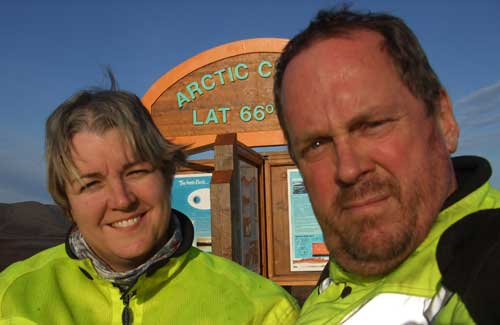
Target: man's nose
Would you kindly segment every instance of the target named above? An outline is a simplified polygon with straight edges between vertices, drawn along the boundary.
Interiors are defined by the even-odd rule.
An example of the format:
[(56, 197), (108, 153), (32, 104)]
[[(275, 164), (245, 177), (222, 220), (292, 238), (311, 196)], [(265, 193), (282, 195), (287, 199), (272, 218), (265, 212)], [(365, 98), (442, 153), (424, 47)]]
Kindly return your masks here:
[(365, 174), (373, 170), (375, 166), (374, 162), (370, 158), (367, 152), (364, 151), (362, 147), (358, 145), (353, 141), (349, 139), (342, 139), (336, 143), (337, 167), (337, 182), (343, 185), (350, 185), (354, 184)]
[(131, 210), (137, 201), (136, 197), (129, 185), (123, 180), (119, 179), (114, 181), (110, 185), (110, 203), (109, 201), (110, 207), (114, 210), (120, 210), (124, 211)]

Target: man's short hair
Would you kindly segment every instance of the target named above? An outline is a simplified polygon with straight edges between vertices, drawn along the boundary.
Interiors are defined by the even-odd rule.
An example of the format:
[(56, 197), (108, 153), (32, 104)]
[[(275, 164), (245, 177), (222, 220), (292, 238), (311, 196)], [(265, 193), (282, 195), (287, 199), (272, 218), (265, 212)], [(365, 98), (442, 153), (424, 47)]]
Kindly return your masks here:
[(149, 162), (161, 171), (170, 186), (178, 164), (185, 162), (185, 155), (182, 146), (173, 144), (164, 138), (154, 123), (148, 111), (137, 96), (129, 92), (118, 90), (113, 76), (110, 72), (111, 86), (109, 90), (95, 88), (78, 92), (58, 106), (46, 121), (45, 154), (47, 166), (47, 177), (48, 189), (54, 200), (63, 210), (70, 217), (70, 208), (65, 187), (65, 181), (71, 177), (79, 178), (78, 173), (71, 156), (72, 139), (77, 132), (87, 131), (98, 134), (102, 134), (111, 129), (118, 129), (139, 160)]
[(436, 74), (431, 67), (423, 50), (414, 34), (402, 19), (383, 13), (364, 13), (351, 11), (347, 6), (327, 10), (321, 10), (305, 30), (296, 35), (285, 47), (276, 65), (274, 84), (275, 103), (280, 124), (289, 143), (290, 138), (285, 123), (281, 96), (283, 76), (287, 66), (294, 57), (317, 41), (337, 37), (343, 37), (348, 38), (354, 31), (373, 31), (384, 37), (381, 46), (389, 55), (402, 81), (415, 97), (423, 101), (429, 115), (434, 113), (443, 88)]

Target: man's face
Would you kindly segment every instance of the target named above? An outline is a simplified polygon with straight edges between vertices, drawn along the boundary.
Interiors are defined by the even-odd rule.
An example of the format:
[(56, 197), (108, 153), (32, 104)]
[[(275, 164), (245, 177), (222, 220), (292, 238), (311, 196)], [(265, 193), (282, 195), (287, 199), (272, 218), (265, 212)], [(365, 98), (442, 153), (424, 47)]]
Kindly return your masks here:
[(381, 38), (377, 33), (360, 31), (352, 33), (349, 37), (318, 40), (298, 54), (288, 65), (283, 78), (282, 95), (285, 122), (289, 133), (290, 147), (301, 172), (316, 215), (333, 258), (348, 271), (363, 275), (375, 275), (387, 273), (402, 262), (425, 238), (444, 201), (455, 188), (456, 184), (449, 156), (456, 146), (458, 131), (447, 95), (443, 92), (438, 105), (442, 106), (437, 114), (429, 117), (423, 102), (412, 95), (400, 79), (389, 56), (381, 47)]

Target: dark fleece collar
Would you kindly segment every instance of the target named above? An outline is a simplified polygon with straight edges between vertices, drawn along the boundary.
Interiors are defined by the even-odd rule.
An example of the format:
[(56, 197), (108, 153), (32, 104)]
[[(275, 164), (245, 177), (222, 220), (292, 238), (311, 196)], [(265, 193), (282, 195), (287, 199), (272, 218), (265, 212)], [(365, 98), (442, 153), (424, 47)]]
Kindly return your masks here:
[[(499, 306), (500, 282), (500, 208), (475, 211), (459, 220), (445, 231), (441, 237), (437, 247), (436, 256), (439, 268), (442, 275), (442, 284), (449, 290), (458, 294), (475, 322), (479, 324), (500, 324), (500, 310)], [(460, 157), (459, 161), (454, 161), (459, 186), (456, 192), (452, 194), (444, 204), (445, 208), (462, 199), (482, 185), (488, 180), (491, 174), (491, 168), (486, 160), (476, 157)]]
[(489, 162), (483, 158), (475, 156), (461, 156), (452, 158), (452, 161), (457, 181), (457, 190), (450, 195), (445, 201), (441, 210), (443, 210), (449, 207), (477, 189), (487, 181), (491, 177), (492, 171)]

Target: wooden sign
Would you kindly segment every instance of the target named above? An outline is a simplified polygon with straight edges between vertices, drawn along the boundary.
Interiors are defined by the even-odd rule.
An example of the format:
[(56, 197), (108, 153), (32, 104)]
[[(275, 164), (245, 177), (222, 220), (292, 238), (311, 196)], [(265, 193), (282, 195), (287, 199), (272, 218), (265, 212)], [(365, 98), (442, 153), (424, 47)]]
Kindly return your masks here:
[(191, 149), (212, 144), (218, 134), (236, 133), (239, 141), (250, 147), (282, 145), (286, 144), (274, 109), (273, 82), (275, 62), (288, 40), (273, 38), (259, 38), (232, 42), (203, 52), (187, 60), (168, 72), (152, 85), (143, 98), (144, 105), (150, 110), (154, 121), (164, 136), (179, 144), (191, 144)]

